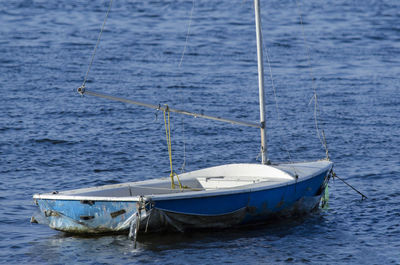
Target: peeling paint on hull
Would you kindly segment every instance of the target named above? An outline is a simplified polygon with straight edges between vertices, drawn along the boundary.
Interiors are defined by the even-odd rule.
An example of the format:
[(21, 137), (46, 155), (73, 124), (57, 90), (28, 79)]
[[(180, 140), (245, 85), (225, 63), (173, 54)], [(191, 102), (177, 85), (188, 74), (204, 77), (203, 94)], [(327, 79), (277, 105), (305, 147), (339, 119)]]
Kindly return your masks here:
[[(323, 191), (328, 179), (328, 171), (324, 172), (304, 181), (263, 190), (240, 192), (215, 196), (198, 196), (194, 198), (182, 198), (159, 200), (145, 199), (147, 203), (146, 209), (147, 215), (140, 220), (140, 230), (150, 232), (164, 230), (171, 230), (184, 231), (188, 229), (217, 228), (223, 228), (265, 221), (272, 217), (306, 213), (318, 206)], [(35, 199), (42, 215), (40, 223), (46, 223), (52, 228), (64, 232), (81, 234), (118, 233), (129, 231), (131, 223), (139, 218), (137, 213), (138, 201), (100, 201), (93, 197), (90, 202), (79, 200), (63, 200)]]

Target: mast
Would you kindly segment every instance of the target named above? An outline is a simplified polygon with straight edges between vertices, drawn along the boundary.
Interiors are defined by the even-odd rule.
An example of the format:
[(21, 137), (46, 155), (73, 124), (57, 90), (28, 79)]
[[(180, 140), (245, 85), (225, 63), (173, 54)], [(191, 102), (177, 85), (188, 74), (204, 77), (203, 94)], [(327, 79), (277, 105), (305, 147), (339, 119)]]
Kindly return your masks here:
[(265, 114), (264, 91), (264, 71), (263, 62), (262, 39), (261, 27), (260, 8), (260, 0), (254, 0), (255, 16), (256, 33), (257, 41), (257, 50), (258, 72), (259, 96), (260, 111), (260, 115), (261, 145), (261, 150), (262, 164), (267, 164), (269, 163), (267, 155), (266, 131), (265, 124)]

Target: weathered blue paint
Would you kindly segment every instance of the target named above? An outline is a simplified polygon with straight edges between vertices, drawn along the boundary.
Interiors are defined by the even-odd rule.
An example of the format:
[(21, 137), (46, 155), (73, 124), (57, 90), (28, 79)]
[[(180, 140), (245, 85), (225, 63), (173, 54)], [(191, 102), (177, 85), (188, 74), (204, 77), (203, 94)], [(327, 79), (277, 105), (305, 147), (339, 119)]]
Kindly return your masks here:
[[(250, 193), (250, 197), (248, 205), (248, 214), (243, 223), (249, 223), (262, 220), (269, 216), (275, 215), (284, 211), (290, 212), (295, 211), (308, 211), (317, 206), (321, 196), (320, 191), (325, 184), (328, 172), (325, 172), (307, 180), (293, 184), (268, 190), (260, 191)], [(309, 205), (310, 200), (314, 202), (312, 205)]]
[(126, 231), (131, 223), (126, 221), (136, 213), (136, 202), (120, 202), (98, 201), (93, 201), (93, 204), (82, 203), (80, 200), (37, 200), (37, 203), (41, 211), (48, 220), (50, 227), (60, 231), (82, 233), (94, 233)]
[[(198, 217), (205, 222), (209, 221), (208, 226), (212, 227), (212, 221), (220, 226), (222, 220), (216, 217), (224, 218), (235, 212), (245, 212), (233, 225), (246, 224), (266, 220), (271, 216), (285, 212), (294, 211), (298, 208), (305, 208), (306, 212), (318, 205), (322, 190), (326, 184), (328, 171), (326, 171), (313, 177), (299, 182), (266, 189), (253, 191), (249, 189), (239, 190), (235, 193), (231, 194), (197, 196), (196, 198), (179, 198), (151, 201), (146, 210), (156, 209), (159, 213), (174, 214), (174, 216), (181, 215), (181, 220)], [(37, 203), (41, 211), (47, 219), (50, 227), (58, 230), (75, 233), (91, 233), (120, 232), (127, 231), (131, 222), (136, 217), (137, 201), (98, 201), (94, 199), (89, 201), (71, 200), (60, 200), (38, 199)], [(165, 219), (156, 221), (157, 225), (169, 226), (171, 222)], [(152, 221), (149, 227), (159, 230), (161, 227), (152, 227)]]
[(246, 218), (246, 223), (264, 217), (273, 213), (277, 213), (291, 207), (302, 198), (318, 196), (317, 192), (320, 191), (328, 172), (325, 172), (310, 179), (284, 186), (258, 191), (253, 191), (234, 194), (179, 200), (168, 200), (155, 202), (155, 207), (158, 209), (176, 213), (195, 215), (220, 215), (230, 213), (247, 206), (249, 214)]

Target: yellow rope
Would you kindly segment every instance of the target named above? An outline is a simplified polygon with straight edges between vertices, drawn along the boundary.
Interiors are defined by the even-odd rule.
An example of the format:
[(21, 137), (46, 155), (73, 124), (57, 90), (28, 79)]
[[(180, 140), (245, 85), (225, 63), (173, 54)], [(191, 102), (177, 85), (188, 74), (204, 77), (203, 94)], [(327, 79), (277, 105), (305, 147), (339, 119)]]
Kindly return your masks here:
[[(171, 173), (170, 172), (171, 184), (171, 189), (175, 189), (174, 176), (176, 176), (179, 184), (180, 189), (182, 189), (183, 188), (179, 179), (179, 176), (173, 171), (172, 156), (171, 134), (170, 123), (170, 112), (168, 107), (166, 104), (166, 107), (164, 111), (163, 110), (164, 116), (164, 121), (165, 125), (166, 137), (168, 149), (169, 158)], [(166, 111), (169, 114), (167, 115), (166, 116)]]

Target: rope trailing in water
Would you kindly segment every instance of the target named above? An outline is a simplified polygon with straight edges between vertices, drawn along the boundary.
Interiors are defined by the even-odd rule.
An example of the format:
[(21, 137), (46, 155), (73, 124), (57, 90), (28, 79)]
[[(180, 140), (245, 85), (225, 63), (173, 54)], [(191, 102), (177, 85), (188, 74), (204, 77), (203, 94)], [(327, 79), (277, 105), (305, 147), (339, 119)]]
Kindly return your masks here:
[(133, 239), (134, 241), (134, 248), (136, 249), (138, 234), (140, 229), (140, 225), (141, 221), (147, 217), (147, 221), (146, 228), (145, 232), (147, 232), (147, 229), (150, 216), (147, 215), (146, 207), (151, 203), (145, 201), (143, 196), (140, 196), (138, 201), (136, 204), (136, 209), (135, 218), (131, 221), (130, 226), (130, 228), (128, 238)]
[(332, 178), (338, 178), (340, 180), (349, 187), (355, 191), (362, 196), (362, 200), (367, 199), (368, 197), (359, 191), (354, 187), (341, 178), (337, 176), (335, 172), (334, 173), (332, 169), (331, 174)]
[(164, 115), (164, 119), (166, 136), (167, 143), (168, 149), (169, 158), (170, 166), (171, 174), (170, 172), (171, 184), (171, 189), (175, 189), (174, 177), (176, 176), (179, 184), (180, 189), (182, 189), (183, 188), (179, 179), (179, 176), (173, 171), (172, 156), (172, 149), (171, 138), (170, 119), (170, 112), (167, 104), (166, 107), (163, 111)]

